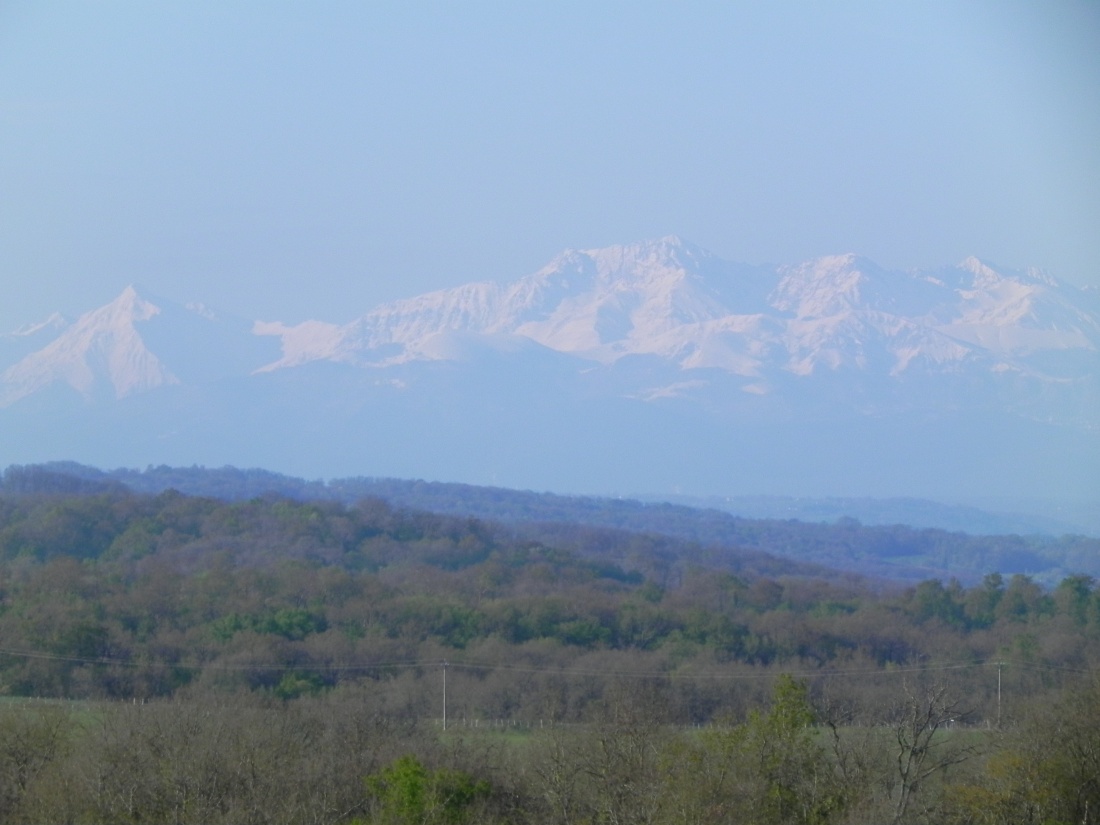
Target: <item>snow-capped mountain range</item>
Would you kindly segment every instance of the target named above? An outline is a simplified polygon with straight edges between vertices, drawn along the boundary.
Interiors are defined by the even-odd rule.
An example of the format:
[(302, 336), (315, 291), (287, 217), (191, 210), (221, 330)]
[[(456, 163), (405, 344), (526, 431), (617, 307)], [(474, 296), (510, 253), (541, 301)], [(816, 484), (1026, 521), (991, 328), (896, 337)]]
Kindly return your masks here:
[(954, 370), (969, 360), (979, 360), (993, 370), (1034, 372), (1026, 364), (1027, 356), (1046, 351), (1096, 353), (1100, 347), (1099, 316), (1082, 306), (1084, 296), (1037, 272), (998, 272), (972, 257), (955, 268), (933, 273), (892, 273), (854, 255), (829, 256), (796, 266), (773, 269), (732, 265), (673, 237), (655, 243), (564, 253), (537, 273), (509, 284), (476, 283), (381, 306), (344, 327), (313, 321), (290, 327), (277, 323), (256, 325), (256, 332), (281, 338), (283, 357), (260, 369), (271, 370), (322, 360), (365, 366), (383, 366), (409, 360), (449, 358), (446, 339), (455, 333), (521, 337), (556, 351), (609, 365), (628, 355), (655, 355), (686, 370), (711, 367), (754, 380), (775, 369), (798, 375), (847, 367), (865, 370), (875, 361), (893, 376), (918, 367)]
[(165, 394), (187, 399), (188, 415), (212, 422), (235, 411), (223, 399), (234, 392), (262, 420), (261, 396), (275, 409), (299, 408), (303, 392), (319, 393), (331, 407), (313, 406), (311, 427), (334, 415), (345, 425), (369, 407), (382, 420), (387, 400), (400, 406), (418, 393), (450, 410), (493, 396), (504, 418), (515, 380), (536, 382), (523, 392), (544, 392), (547, 407), (569, 403), (583, 422), (582, 404), (594, 399), (652, 416), (641, 408), (675, 404), (705, 408), (715, 429), (746, 427), (755, 415), (807, 422), (810, 418), (953, 413), (984, 410), (1087, 432), (1100, 430), (1100, 301), (1095, 293), (1059, 282), (1039, 271), (1004, 270), (973, 258), (935, 271), (898, 272), (848, 253), (777, 268), (730, 263), (678, 238), (562, 254), (537, 272), (507, 283), (472, 283), (378, 306), (345, 325), (316, 320), (297, 324), (224, 318), (203, 306), (179, 306), (126, 288), (115, 300), (72, 321), (57, 316), (0, 337), (0, 406), (12, 422), (22, 407), (34, 407), (36, 416), (77, 400), (76, 410), (110, 405)]

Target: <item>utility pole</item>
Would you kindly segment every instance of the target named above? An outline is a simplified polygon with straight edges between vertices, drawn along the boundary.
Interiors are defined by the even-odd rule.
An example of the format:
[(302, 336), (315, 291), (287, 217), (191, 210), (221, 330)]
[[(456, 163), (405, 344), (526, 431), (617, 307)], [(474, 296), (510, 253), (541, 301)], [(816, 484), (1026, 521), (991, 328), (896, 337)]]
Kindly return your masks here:
[(447, 667), (448, 663), (444, 659), (442, 664), (443, 674), (443, 712), (442, 723), (443, 731), (446, 731), (447, 727)]
[(998, 677), (997, 684), (997, 728), (1000, 729), (1001, 725), (1001, 684), (1002, 662), (998, 660), (998, 668), (997, 673)]

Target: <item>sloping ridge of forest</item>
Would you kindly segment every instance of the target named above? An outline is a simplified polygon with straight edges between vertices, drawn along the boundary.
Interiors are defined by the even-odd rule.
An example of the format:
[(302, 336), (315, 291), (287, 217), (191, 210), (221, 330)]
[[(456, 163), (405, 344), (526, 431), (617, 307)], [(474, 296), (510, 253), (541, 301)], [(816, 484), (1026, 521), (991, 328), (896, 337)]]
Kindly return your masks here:
[[(974, 584), (936, 578), (894, 586), (760, 551), (647, 530), (539, 519), (502, 522), (406, 508), (350, 488), (320, 497), (276, 491), (257, 474), (250, 495), (192, 495), (174, 488), (139, 493), (111, 475), (52, 467), (9, 467), (0, 488), (0, 695), (0, 821), (425, 823), (484, 822), (818, 823), (1015, 822), (1086, 822), (1100, 804), (1100, 754), (1093, 741), (1100, 726), (1100, 588), (1090, 575), (1073, 574), (1047, 588), (1025, 574), (989, 572)], [(243, 471), (170, 471), (221, 485)]]
[(530, 535), (547, 535), (553, 525), (578, 525), (668, 536), (711, 548), (738, 548), (877, 579), (913, 583), (932, 578), (976, 584), (988, 573), (1023, 574), (1047, 586), (1054, 586), (1068, 575), (1083, 574), (1100, 577), (1100, 539), (1081, 535), (979, 535), (933, 528), (915, 528), (904, 525), (864, 525), (849, 517), (826, 523), (781, 519), (742, 518), (718, 509), (628, 499), (572, 496), (453, 483), (362, 477), (313, 482), (258, 469), (157, 466), (141, 470), (120, 469), (105, 471), (73, 463), (61, 462), (8, 469), (6, 485), (18, 485), (20, 476), (55, 476), (93, 483), (118, 483), (133, 491), (153, 494), (169, 490), (233, 501), (273, 494), (300, 500), (335, 500), (350, 504), (362, 498), (380, 498), (397, 507), (506, 523)]
[[(657, 533), (558, 521), (505, 523), (398, 507), (380, 498), (357, 498), (356, 503), (266, 495), (228, 500), (178, 492), (136, 493), (114, 479), (89, 479), (36, 467), (7, 469), (0, 487), (0, 557), (5, 571), (0, 633), (8, 649), (45, 650), (63, 658), (155, 662), (152, 670), (116, 674), (92, 691), (139, 696), (170, 692), (233, 647), (238, 636), (303, 645), (328, 669), (341, 657), (370, 662), (420, 658), (420, 646), (467, 651), (489, 645), (551, 644), (557, 651), (659, 654), (665, 665), (705, 658), (758, 666), (780, 663), (818, 668), (856, 661), (881, 668), (963, 655), (970, 662), (988, 661), (1009, 650), (1040, 652), (1051, 639), (1036, 632), (1056, 629), (1051, 665), (1086, 666), (1085, 638), (1072, 642), (1072, 628), (1100, 625), (1100, 595), (1091, 576), (1076, 572), (1049, 589), (1026, 575), (989, 572), (973, 586), (932, 578), (910, 586), (857, 576), (757, 550)], [(53, 682), (43, 681), (39, 662), (13, 662), (1, 686), (20, 694), (51, 684), (48, 694), (67, 695), (75, 689), (68, 668), (56, 663)], [(334, 629), (341, 646), (312, 650), (323, 639), (331, 645)], [(172, 627), (172, 644), (165, 647), (158, 631)], [(67, 594), (61, 603), (41, 598), (50, 593)], [(165, 659), (182, 670), (166, 677)], [(15, 594), (32, 602), (16, 609)], [(265, 645), (249, 644), (252, 658)]]

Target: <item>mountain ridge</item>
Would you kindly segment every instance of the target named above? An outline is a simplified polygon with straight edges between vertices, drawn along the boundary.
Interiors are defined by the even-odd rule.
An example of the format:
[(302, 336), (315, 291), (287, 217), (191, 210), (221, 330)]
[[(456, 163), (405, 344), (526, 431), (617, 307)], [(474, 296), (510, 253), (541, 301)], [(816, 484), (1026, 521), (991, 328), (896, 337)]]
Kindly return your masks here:
[(296, 324), (222, 316), (206, 307), (151, 299), (131, 287), (108, 305), (24, 338), (0, 337), (0, 461), (23, 463), (70, 458), (94, 464), (245, 464), (308, 476), (389, 475), (595, 493), (625, 491), (728, 495), (1098, 497), (1100, 457), (1100, 303), (1095, 295), (1036, 272), (1002, 269), (971, 258), (954, 267), (915, 272), (889, 270), (855, 254), (832, 255), (789, 266), (738, 265), (672, 236), (658, 241), (562, 253), (530, 275), (507, 282), (482, 281), (383, 304), (342, 325), (317, 319)]
[[(748, 499), (694, 501), (561, 495), (472, 485), (386, 478), (345, 478), (313, 482), (258, 469), (155, 467), (103, 471), (69, 462), (7, 468), (0, 476), (0, 495), (98, 495), (123, 488), (140, 495), (174, 493), (233, 502), (278, 498), (300, 501), (339, 501), (347, 506), (378, 499), (399, 510), (484, 520), (505, 525), (520, 534), (544, 537), (565, 526), (628, 532), (653, 537), (667, 536), (694, 543), (692, 550), (700, 559), (716, 548), (763, 554), (819, 566), (818, 575), (828, 571), (869, 576), (885, 581), (919, 581), (930, 577), (975, 583), (988, 573), (1029, 575), (1051, 586), (1071, 574), (1096, 575), (1100, 570), (1096, 552), (1100, 538), (1075, 532), (1049, 533), (1055, 522), (1038, 515), (1001, 514), (927, 501), (905, 500), (857, 501)], [(959, 531), (959, 520), (987, 528), (975, 531)], [(854, 517), (858, 514), (870, 517), (869, 523)], [(910, 520), (889, 518), (908, 513)]]
[[(1027, 356), (1071, 351), (1094, 357), (1100, 348), (1100, 318), (1065, 297), (1073, 291), (1043, 273), (999, 272), (974, 257), (934, 273), (888, 271), (855, 254), (832, 255), (773, 269), (730, 263), (672, 235), (659, 241), (593, 250), (567, 250), (533, 274), (508, 283), (476, 282), (375, 306), (347, 325), (315, 320), (289, 325), (276, 321), (253, 321), (250, 335), (277, 338), (281, 357), (252, 367), (259, 374), (321, 361), (379, 369), (410, 361), (446, 359), (436, 340), (446, 333), (522, 337), (558, 352), (607, 365), (630, 355), (654, 355), (686, 371), (714, 368), (748, 380), (784, 374), (802, 376), (845, 369), (878, 371), (895, 378), (915, 369), (949, 372), (975, 361), (985, 373), (1012, 373), (1038, 380), (1071, 380), (1080, 376), (1048, 375)], [(105, 353), (100, 372), (119, 398), (180, 380), (145, 344), (137, 328), (162, 311), (129, 285), (117, 299), (65, 326), (53, 341), (0, 373), (0, 405), (7, 406), (59, 379), (86, 396), (94, 381), (93, 352)], [(771, 391), (771, 383), (757, 381), (744, 388), (755, 395)]]

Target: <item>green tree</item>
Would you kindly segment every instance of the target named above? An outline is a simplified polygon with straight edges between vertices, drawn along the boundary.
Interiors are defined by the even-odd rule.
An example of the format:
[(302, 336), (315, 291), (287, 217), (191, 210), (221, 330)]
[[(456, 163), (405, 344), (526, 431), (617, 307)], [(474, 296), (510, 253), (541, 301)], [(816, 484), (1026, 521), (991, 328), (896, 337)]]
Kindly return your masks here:
[(445, 769), (430, 771), (414, 756), (406, 754), (378, 773), (367, 777), (366, 782), (369, 793), (376, 803), (376, 814), (372, 821), (389, 825), (433, 825), (437, 823), (460, 823), (468, 821), (475, 802), (489, 795), (489, 784), (460, 771)]
[(1021, 823), (1042, 823), (1046, 825), (1095, 824), (1100, 807), (1100, 681), (1094, 681), (1065, 690), (1063, 697), (1052, 705), (1037, 703), (1020, 726), (1008, 732), (977, 775), (948, 789), (944, 822), (961, 825), (1017, 825)]
[(753, 711), (746, 722), (727, 731), (711, 734), (707, 746), (714, 755), (729, 761), (729, 767), (723, 774), (723, 794), (728, 796), (719, 803), (725, 810), (740, 812), (741, 821), (755, 825), (808, 825), (827, 822), (841, 807), (840, 787), (824, 748), (818, 742), (814, 712), (805, 683), (783, 674), (775, 684), (771, 706), (767, 713)]
[(1088, 609), (1095, 581), (1091, 576), (1083, 575), (1074, 575), (1064, 579), (1055, 590), (1053, 596), (1057, 610), (1061, 613), (1070, 617), (1075, 624), (1082, 627), (1086, 625), (1088, 620)]

